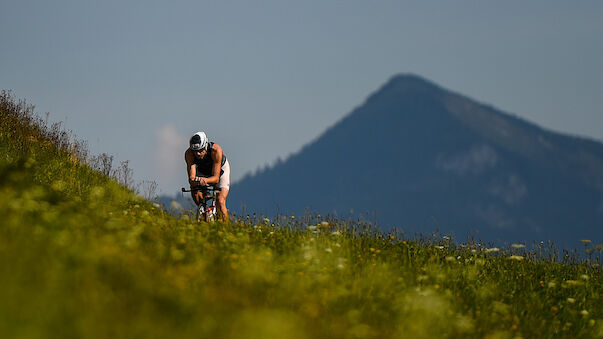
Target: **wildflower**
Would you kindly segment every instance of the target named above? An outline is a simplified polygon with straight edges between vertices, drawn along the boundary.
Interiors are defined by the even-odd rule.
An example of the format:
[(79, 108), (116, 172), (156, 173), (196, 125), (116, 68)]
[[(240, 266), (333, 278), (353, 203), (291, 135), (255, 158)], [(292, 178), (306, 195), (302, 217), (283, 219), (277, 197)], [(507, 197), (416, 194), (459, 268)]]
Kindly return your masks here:
[(329, 226), (329, 223), (324, 221), (320, 223), (321, 228), (322, 227), (326, 227), (325, 228)]
[(512, 244), (511, 246), (516, 249), (524, 248), (527, 247), (523, 244)]
[(582, 310), (580, 313), (585, 317), (589, 315), (589, 312), (586, 310)]
[(91, 196), (95, 198), (102, 198), (104, 194), (104, 188), (99, 186), (96, 186), (92, 188), (91, 192)]
[(563, 287), (576, 286), (580, 286), (584, 284), (582, 281), (574, 280), (566, 280)]
[(317, 226), (313, 225), (309, 226), (308, 225), (308, 229), (312, 231), (316, 230), (317, 228)]
[(582, 239), (579, 241), (585, 245), (587, 245), (591, 243), (592, 241), (588, 239)]
[(486, 253), (497, 252), (499, 251), (499, 248), (493, 247), (495, 248), (487, 248), (485, 251)]
[(444, 240), (450, 240), (450, 237), (446, 235), (442, 237)]
[(567, 302), (572, 304), (576, 302), (577, 301), (573, 298), (569, 297), (567, 298)]
[(172, 208), (180, 210), (183, 209), (182, 205), (176, 201), (171, 201), (170, 205)]
[(513, 255), (509, 257), (509, 259), (514, 260), (520, 261), (525, 259), (523, 258), (525, 257), (517, 255)]
[(269, 224), (270, 223), (270, 219), (269, 218), (265, 218), (263, 219), (264, 223)]
[(554, 281), (550, 281), (552, 282), (549, 282), (547, 286), (549, 287), (547, 288), (552, 288), (556, 287), (556, 283)]
[(435, 246), (435, 248), (443, 250), (441, 249), (444, 249), (444, 246)]
[(446, 261), (450, 262), (454, 262), (457, 260), (452, 256), (447, 256), (445, 259)]
[(375, 248), (372, 248), (371, 246), (370, 250), (371, 252), (375, 252)]
[(589, 280), (589, 276), (585, 274), (582, 274), (580, 277), (581, 279), (586, 281)]
[(291, 216), (291, 219), (295, 219), (295, 216)]
[(337, 236), (341, 235), (342, 234), (338, 231), (334, 231), (333, 233), (332, 231), (332, 235)]
[(331, 253), (332, 251), (333, 250), (329, 247), (324, 250), (328, 253)]

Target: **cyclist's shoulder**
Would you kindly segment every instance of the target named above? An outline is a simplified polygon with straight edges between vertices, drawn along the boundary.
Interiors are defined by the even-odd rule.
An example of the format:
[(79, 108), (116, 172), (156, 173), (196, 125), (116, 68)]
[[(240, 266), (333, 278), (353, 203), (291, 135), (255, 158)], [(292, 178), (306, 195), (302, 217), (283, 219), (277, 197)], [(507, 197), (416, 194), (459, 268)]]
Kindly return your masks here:
[(211, 144), (210, 142), (210, 147), (212, 151), (217, 152), (221, 152), (223, 151), (221, 146), (219, 144), (212, 142)]
[(185, 161), (188, 162), (193, 162), (194, 160), (194, 155), (191, 149), (189, 148), (187, 148), (184, 154)]

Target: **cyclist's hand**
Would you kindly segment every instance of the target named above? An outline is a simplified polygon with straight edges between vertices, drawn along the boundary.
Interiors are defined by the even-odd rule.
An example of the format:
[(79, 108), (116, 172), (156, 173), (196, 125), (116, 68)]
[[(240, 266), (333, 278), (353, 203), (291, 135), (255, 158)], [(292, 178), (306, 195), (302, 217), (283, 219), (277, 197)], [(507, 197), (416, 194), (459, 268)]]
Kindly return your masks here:
[(189, 180), (191, 187), (202, 186), (206, 186), (207, 184), (207, 182), (205, 178), (201, 177), (196, 177), (193, 181)]

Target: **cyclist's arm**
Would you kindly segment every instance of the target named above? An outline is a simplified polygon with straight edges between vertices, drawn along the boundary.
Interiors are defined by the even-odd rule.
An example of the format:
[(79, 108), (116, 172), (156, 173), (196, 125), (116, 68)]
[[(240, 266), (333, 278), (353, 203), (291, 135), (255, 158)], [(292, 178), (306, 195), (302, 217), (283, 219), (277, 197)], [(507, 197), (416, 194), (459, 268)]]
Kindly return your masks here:
[(212, 176), (204, 179), (207, 184), (215, 184), (219, 183), (220, 179), (221, 165), (223, 154), (223, 152), (220, 146), (215, 143), (210, 151), (213, 153), (211, 154), (213, 161), (213, 167)]
[(196, 175), (196, 168), (197, 167), (193, 166), (194, 162), (194, 155), (188, 149), (185, 153), (185, 159), (187, 166), (187, 171), (189, 179), (189, 184), (192, 186), (198, 184), (198, 181)]

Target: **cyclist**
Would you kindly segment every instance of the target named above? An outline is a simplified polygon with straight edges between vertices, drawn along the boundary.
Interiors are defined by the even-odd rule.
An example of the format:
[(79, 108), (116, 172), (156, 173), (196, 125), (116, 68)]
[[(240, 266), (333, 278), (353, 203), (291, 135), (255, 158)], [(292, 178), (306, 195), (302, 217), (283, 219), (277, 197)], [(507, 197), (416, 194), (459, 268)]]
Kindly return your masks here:
[[(191, 188), (196, 188), (200, 186), (213, 185), (220, 188), (217, 198), (217, 206), (218, 215), (224, 220), (228, 220), (228, 210), (226, 207), (226, 199), (229, 193), (230, 175), (230, 167), (221, 147), (217, 144), (209, 141), (205, 133), (201, 131), (194, 134), (189, 141), (189, 147), (185, 152), (185, 158), (189, 180)], [(196, 204), (200, 204), (202, 197), (202, 191), (192, 191), (191, 195)]]

